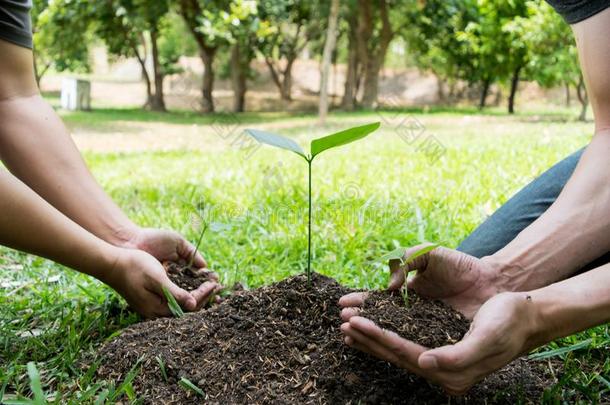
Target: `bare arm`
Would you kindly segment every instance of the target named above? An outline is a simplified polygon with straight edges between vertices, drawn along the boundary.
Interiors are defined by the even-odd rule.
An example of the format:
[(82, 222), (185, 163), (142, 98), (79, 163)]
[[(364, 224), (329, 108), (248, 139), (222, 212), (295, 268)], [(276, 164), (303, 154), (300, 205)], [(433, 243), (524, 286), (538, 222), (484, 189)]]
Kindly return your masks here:
[[(32, 54), (30, 50), (0, 40), (0, 101), (0, 158), (12, 173), (53, 206), (87, 230), (113, 245), (144, 250), (161, 260), (189, 260), (195, 252), (195, 248), (176, 232), (141, 228), (131, 221), (102, 189), (90, 172), (61, 120), (50, 106), (40, 96), (34, 77)], [(203, 257), (197, 252), (194, 263), (199, 267), (207, 267)]]
[(610, 74), (610, 10), (603, 12), (573, 26), (577, 41), (581, 62), (596, 120), (596, 133), (583, 155), (574, 173), (554, 204), (539, 218), (523, 231), (507, 246), (495, 254), (485, 259), (500, 268), (501, 275), (497, 283), (510, 291), (535, 289), (566, 278), (584, 266), (610, 250), (610, 177)]
[(191, 294), (171, 283), (160, 263), (153, 257), (142, 251), (115, 247), (88, 232), (62, 214), (17, 179), (4, 170), (0, 170), (0, 240), (0, 244), (45, 257), (95, 277), (114, 288), (139, 312), (146, 316), (160, 316), (169, 314), (162, 290), (162, 286), (166, 287), (186, 309), (194, 310), (216, 286), (210, 283)]

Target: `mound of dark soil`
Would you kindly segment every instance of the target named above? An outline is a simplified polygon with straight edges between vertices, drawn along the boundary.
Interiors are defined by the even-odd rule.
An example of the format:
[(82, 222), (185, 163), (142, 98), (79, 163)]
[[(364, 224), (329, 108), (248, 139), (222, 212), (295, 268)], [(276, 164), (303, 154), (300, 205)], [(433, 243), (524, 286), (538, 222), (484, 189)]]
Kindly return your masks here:
[[(105, 345), (98, 354), (101, 364), (97, 372), (100, 377), (120, 382), (140, 358), (140, 371), (133, 383), (137, 395), (149, 403), (340, 403), (344, 404), (371, 403), (446, 403), (450, 400), (442, 391), (416, 376), (344, 345), (339, 328), (341, 323), (337, 301), (343, 295), (352, 291), (341, 286), (332, 279), (317, 274), (313, 276), (314, 287), (309, 290), (304, 276), (297, 276), (267, 287), (238, 293), (211, 309), (187, 315), (179, 319), (162, 319), (136, 324)], [(468, 321), (442, 303), (426, 301), (411, 293), (409, 309), (401, 306), (402, 298), (376, 292), (366, 303), (366, 316), (424, 345), (437, 346), (455, 342), (468, 330)], [(450, 401), (457, 403), (537, 402), (545, 383), (545, 376), (538, 365), (518, 360), (478, 384), (464, 397)], [(185, 378), (201, 389), (203, 396), (188, 388)]]

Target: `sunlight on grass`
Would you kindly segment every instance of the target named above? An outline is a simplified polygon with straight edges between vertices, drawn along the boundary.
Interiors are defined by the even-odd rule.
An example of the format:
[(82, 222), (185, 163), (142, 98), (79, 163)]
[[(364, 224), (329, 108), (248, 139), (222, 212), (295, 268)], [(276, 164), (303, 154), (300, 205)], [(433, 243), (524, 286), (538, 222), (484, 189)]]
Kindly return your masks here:
[[(350, 287), (383, 288), (388, 278), (386, 267), (375, 259), (396, 247), (428, 241), (453, 247), (521, 187), (562, 158), (588, 143), (592, 125), (573, 122), (561, 116), (525, 116), (463, 115), (446, 111), (427, 115), (407, 110), (398, 112), (408, 118), (415, 113), (425, 127), (424, 138), (433, 135), (444, 151), (438, 156), (432, 156), (416, 141), (406, 142), (394, 126), (387, 125), (364, 141), (330, 152), (314, 166), (313, 270), (331, 276)], [(139, 225), (174, 228), (196, 243), (198, 227), (193, 222), (192, 204), (206, 200), (211, 225), (201, 244), (202, 253), (227, 286), (239, 282), (250, 289), (304, 271), (307, 252), (306, 213), (306, 174), (298, 157), (265, 147), (247, 151), (237, 150), (224, 139), (215, 140), (224, 144), (223, 151), (185, 150), (114, 153), (86, 152), (86, 159), (98, 179), (115, 200)], [(120, 329), (136, 320), (116, 295), (96, 281), (38, 258), (3, 250), (0, 262), (0, 393), (14, 398), (31, 395), (26, 366), (32, 360), (40, 372), (45, 394), (58, 403), (100, 394), (108, 386), (95, 386), (94, 378), (78, 368), (78, 359)], [(279, 133), (291, 136), (303, 144), (315, 137), (378, 117), (374, 112), (332, 115), (328, 128), (318, 128), (314, 117), (254, 114), (239, 118), (252, 127), (280, 126)], [(210, 126), (216, 118), (190, 114), (157, 115), (138, 111), (105, 110), (93, 114), (79, 113), (65, 116), (69, 125), (93, 130), (112, 121), (168, 122), (181, 128), (196, 123)], [(592, 400), (607, 388), (602, 381), (579, 369), (578, 353), (567, 353), (571, 376), (564, 381), (564, 399), (576, 395)], [(587, 338), (593, 339), (588, 353), (596, 357), (597, 343), (607, 341), (607, 327), (600, 327), (558, 344), (572, 345)], [(591, 373), (607, 373), (610, 365), (599, 361)]]

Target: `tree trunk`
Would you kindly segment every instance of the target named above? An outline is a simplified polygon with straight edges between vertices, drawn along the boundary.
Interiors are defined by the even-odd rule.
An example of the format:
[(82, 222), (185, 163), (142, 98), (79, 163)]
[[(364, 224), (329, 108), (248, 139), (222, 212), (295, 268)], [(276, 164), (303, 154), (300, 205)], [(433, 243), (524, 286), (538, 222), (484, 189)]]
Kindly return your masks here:
[(152, 84), (148, 72), (146, 68), (146, 61), (145, 57), (142, 57), (139, 52), (136, 45), (132, 44), (133, 46), (134, 53), (139, 64), (141, 69), (142, 78), (143, 78), (145, 82), (147, 99), (143, 107), (144, 109), (148, 108), (152, 105), (153, 101), (152, 90)]
[(485, 79), (482, 84), (481, 97), (480, 96), (479, 106), (479, 110), (482, 110), (486, 105), (486, 101), (491, 83), (491, 79)]
[(202, 99), (201, 106), (203, 112), (210, 113), (214, 112), (215, 108), (213, 97), (212, 95), (213, 91), (215, 74), (214, 76), (213, 64), (216, 48), (207, 48), (200, 49), (200, 57), (204, 66), (202, 89)]
[(587, 93), (583, 77), (581, 74), (578, 84), (576, 88), (577, 92), (577, 96), (581, 105), (581, 111), (579, 117), (579, 121), (586, 121), (587, 110), (589, 102)]
[(292, 89), (292, 70), (294, 63), (296, 59), (296, 56), (291, 56), (287, 61), (286, 67), (283, 73), (283, 80), (282, 87), (280, 90), (281, 99), (284, 101), (292, 101), (291, 91)]
[(520, 72), (522, 68), (523, 67), (519, 66), (514, 70), (513, 75), (511, 81), (511, 86), (510, 93), (508, 101), (508, 113), (510, 114), (514, 114), (514, 111), (515, 99), (518, 88)]
[(234, 44), (231, 49), (231, 72), (232, 86), (234, 94), (233, 111), (236, 112), (243, 112), (245, 109), (245, 97), (247, 89), (246, 83), (247, 77), (247, 70), (242, 56), (242, 52), (240, 44)]
[(199, 28), (199, 16), (203, 13), (198, 0), (180, 0), (180, 7), (179, 11), (187, 25), (197, 44), (200, 58), (204, 66), (204, 70), (202, 84), (202, 100), (201, 104), (203, 112), (210, 113), (215, 111), (214, 103), (212, 93), (213, 93), (214, 79), (213, 62), (217, 50), (217, 46), (209, 46), (206, 42), (206, 38), (201, 32)]
[(570, 107), (571, 105), (571, 98), (570, 85), (567, 81), (565, 84), (566, 103), (566, 107)]
[(158, 41), (158, 31), (154, 29), (150, 31), (153, 66), (153, 72), (155, 87), (155, 91), (152, 97), (150, 107), (152, 111), (166, 111), (166, 108), (164, 99), (163, 84), (164, 76), (159, 62)]
[(350, 28), (348, 34), (348, 56), (346, 78), (344, 86), (344, 92), (341, 104), (342, 108), (346, 110), (353, 110), (356, 105), (356, 100), (359, 65), (357, 35), (357, 20), (356, 15), (357, 11), (353, 11), (348, 20)]
[(332, 0), (331, 7), (328, 19), (328, 26), (325, 44), (323, 54), (320, 85), (319, 112), (319, 121), (321, 125), (325, 125), (326, 118), (328, 111), (328, 84), (333, 53), (336, 45), (337, 29), (337, 24), (339, 9), (339, 0)]
[(374, 23), (371, 2), (370, 0), (359, 0), (359, 7), (362, 11), (360, 21), (363, 25), (361, 32), (361, 52), (364, 57), (360, 60), (364, 61), (364, 82), (363, 95), (361, 105), (367, 108), (372, 108), (377, 101), (379, 84), (379, 77), (381, 68), (384, 62), (388, 47), (394, 35), (390, 24), (387, 0), (379, 0), (379, 10), (382, 24), (379, 39), (371, 42)]

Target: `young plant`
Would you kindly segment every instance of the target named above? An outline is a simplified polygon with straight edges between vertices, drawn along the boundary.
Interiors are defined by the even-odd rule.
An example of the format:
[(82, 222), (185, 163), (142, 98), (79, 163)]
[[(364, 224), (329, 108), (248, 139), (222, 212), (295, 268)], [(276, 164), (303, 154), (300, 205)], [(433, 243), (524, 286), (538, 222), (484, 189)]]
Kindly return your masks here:
[(193, 392), (197, 395), (201, 396), (205, 396), (205, 394), (203, 390), (188, 379), (184, 377), (182, 377), (179, 381), (179, 385), (185, 389)]
[(311, 286), (311, 235), (312, 213), (312, 163), (315, 157), (324, 151), (329, 149), (347, 144), (363, 138), (378, 129), (380, 125), (379, 122), (352, 128), (320, 138), (312, 140), (310, 147), (310, 154), (306, 154), (300, 146), (294, 140), (276, 134), (252, 129), (248, 129), (245, 131), (259, 142), (290, 151), (294, 152), (305, 160), (308, 165), (308, 236), (307, 275), (308, 285)]
[(400, 266), (403, 267), (405, 281), (402, 286), (400, 291), (405, 305), (408, 309), (409, 304), (407, 282), (409, 274), (418, 270), (416, 269), (409, 271), (406, 264), (413, 261), (417, 258), (433, 250), (439, 246), (438, 244), (431, 244), (406, 257), (407, 248), (401, 247), (395, 249), (381, 256), (379, 260), (385, 263), (392, 260), (400, 260)]
[(206, 211), (205, 213), (206, 207), (205, 202), (200, 202), (201, 208), (197, 207), (195, 209), (195, 213), (198, 218), (198, 222), (201, 228), (199, 234), (198, 239), (195, 245), (195, 249), (188, 263), (187, 268), (191, 268), (196, 256), (199, 251), (200, 245), (207, 230), (209, 226), (209, 223), (206, 218)]

